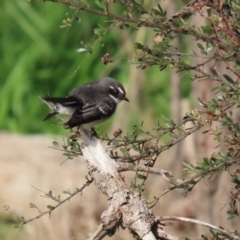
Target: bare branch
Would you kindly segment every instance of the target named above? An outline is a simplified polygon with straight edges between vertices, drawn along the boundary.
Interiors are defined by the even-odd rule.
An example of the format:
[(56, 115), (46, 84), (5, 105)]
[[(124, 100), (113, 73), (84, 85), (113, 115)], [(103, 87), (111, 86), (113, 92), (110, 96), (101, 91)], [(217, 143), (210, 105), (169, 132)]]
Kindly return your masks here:
[(45, 215), (48, 214), (49, 214), (54, 210), (64, 203), (68, 201), (73, 197), (84, 190), (86, 187), (90, 185), (93, 181), (93, 179), (88, 180), (80, 189), (77, 189), (74, 193), (70, 194), (70, 196), (59, 202), (57, 205), (53, 206), (53, 208), (47, 211), (43, 212), (35, 217), (27, 220), (23, 220), (22, 224), (26, 224)]
[(178, 188), (182, 187), (187, 184), (188, 184), (194, 180), (198, 182), (199, 181), (207, 174), (209, 175), (215, 173), (213, 172), (217, 172), (222, 169), (226, 169), (226, 168), (231, 166), (236, 163), (239, 162), (240, 159), (238, 158), (237, 158), (233, 160), (225, 163), (225, 165), (220, 165), (207, 170), (206, 172), (201, 172), (194, 175), (190, 178), (178, 184), (174, 184), (174, 186), (172, 186), (168, 189), (167, 189), (162, 193), (156, 197), (156, 199), (160, 199), (161, 197), (165, 195), (172, 190), (176, 188)]
[(96, 231), (93, 233), (91, 237), (86, 240), (99, 240), (103, 238), (105, 235), (106, 237), (107, 231), (103, 228), (102, 224), (100, 224)]
[(217, 231), (221, 233), (227, 237), (231, 239), (234, 239), (239, 240), (240, 238), (240, 236), (235, 235), (235, 234), (225, 230), (221, 228), (219, 228), (211, 224), (201, 221), (189, 218), (184, 217), (168, 216), (160, 216), (162, 217), (157, 217), (158, 220), (163, 221), (178, 221), (192, 223), (200, 225)]
[(168, 177), (173, 177), (172, 173), (162, 169), (152, 167), (148, 167), (143, 165), (136, 165), (129, 163), (119, 163), (118, 170), (119, 172), (126, 171), (137, 171), (144, 172), (148, 173), (155, 174), (162, 176), (168, 181), (170, 181)]

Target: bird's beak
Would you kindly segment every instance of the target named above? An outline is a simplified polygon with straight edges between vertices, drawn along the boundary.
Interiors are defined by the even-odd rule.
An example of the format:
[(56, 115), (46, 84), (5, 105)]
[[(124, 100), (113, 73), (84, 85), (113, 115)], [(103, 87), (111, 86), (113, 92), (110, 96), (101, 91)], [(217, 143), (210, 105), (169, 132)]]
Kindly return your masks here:
[(125, 97), (122, 99), (126, 101), (129, 102), (129, 99)]

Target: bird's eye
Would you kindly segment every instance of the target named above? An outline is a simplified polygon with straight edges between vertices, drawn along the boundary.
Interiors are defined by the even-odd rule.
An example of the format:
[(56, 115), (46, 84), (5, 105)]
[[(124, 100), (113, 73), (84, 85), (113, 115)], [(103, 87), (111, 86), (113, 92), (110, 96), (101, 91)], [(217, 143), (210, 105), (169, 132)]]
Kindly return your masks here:
[(109, 89), (109, 93), (115, 95), (119, 93), (119, 90), (117, 89), (115, 89), (111, 87)]

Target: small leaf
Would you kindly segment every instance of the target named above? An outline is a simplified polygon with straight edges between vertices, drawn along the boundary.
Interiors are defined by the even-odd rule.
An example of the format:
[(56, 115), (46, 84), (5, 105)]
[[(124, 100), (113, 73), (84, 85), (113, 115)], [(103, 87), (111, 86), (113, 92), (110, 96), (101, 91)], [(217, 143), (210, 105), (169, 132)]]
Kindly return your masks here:
[(136, 49), (143, 49), (143, 45), (139, 43), (135, 43), (134, 46)]
[(178, 138), (177, 134), (174, 132), (170, 132), (169, 135), (171, 138), (176, 138), (174, 139)]
[(210, 70), (213, 75), (217, 77), (218, 77), (218, 75), (217, 71), (213, 68), (210, 69)]
[(200, 49), (203, 51), (205, 51), (205, 49), (201, 43), (197, 43), (197, 45), (199, 48)]
[(57, 141), (53, 141), (52, 144), (57, 147), (59, 146), (59, 143)]
[(92, 54), (92, 48), (90, 46), (86, 45), (86, 49), (89, 54)]
[(137, 145), (133, 144), (132, 143), (132, 148), (136, 151), (140, 153), (141, 151), (141, 150)]
[(18, 224), (14, 224), (13, 227), (16, 228), (20, 228), (20, 225)]
[(158, 8), (160, 11), (163, 16), (164, 14), (164, 12), (161, 6), (159, 5), (161, 4), (157, 4)]
[(179, 184), (183, 182), (183, 180), (182, 179), (178, 179), (175, 181)]
[(125, 158), (127, 156), (129, 155), (128, 151), (124, 148), (120, 148), (120, 150)]
[(209, 25), (205, 25), (207, 26), (202, 26), (201, 28), (203, 32), (204, 33), (208, 35), (211, 35), (213, 31), (212, 30), (211, 26)]
[(36, 208), (36, 205), (32, 203), (29, 204), (30, 208)]
[(205, 134), (209, 132), (211, 130), (206, 130), (202, 131), (203, 134)]
[(146, 179), (146, 176), (145, 176), (141, 174), (137, 174), (137, 178), (142, 179)]
[(229, 76), (227, 74), (223, 74), (224, 77), (229, 83), (234, 84), (235, 84), (234, 80)]
[(156, 202), (157, 200), (154, 196), (153, 198), (147, 199), (146, 203), (147, 201), (147, 204), (152, 204)]
[(47, 208), (51, 210), (54, 210), (56, 208), (50, 205), (47, 205)]
[(160, 71), (164, 70), (167, 66), (167, 64), (163, 65), (160, 65), (159, 69)]
[(191, 165), (184, 162), (182, 164), (188, 169), (193, 170), (191, 171), (195, 171), (195, 168)]

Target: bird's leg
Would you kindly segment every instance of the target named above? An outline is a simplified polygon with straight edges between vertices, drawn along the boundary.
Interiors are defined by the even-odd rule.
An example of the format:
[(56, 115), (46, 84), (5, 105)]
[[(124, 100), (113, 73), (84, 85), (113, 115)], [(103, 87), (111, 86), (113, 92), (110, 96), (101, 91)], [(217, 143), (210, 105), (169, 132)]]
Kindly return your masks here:
[[(99, 137), (97, 133), (93, 127), (89, 128), (82, 128), (82, 130), (84, 130), (89, 137), (90, 134), (90, 139), (93, 140), (93, 136), (94, 137), (98, 138)], [(80, 131), (80, 126), (79, 126), (76, 131), (75, 133), (79, 136), (81, 136)]]

